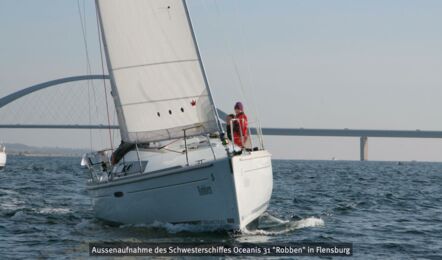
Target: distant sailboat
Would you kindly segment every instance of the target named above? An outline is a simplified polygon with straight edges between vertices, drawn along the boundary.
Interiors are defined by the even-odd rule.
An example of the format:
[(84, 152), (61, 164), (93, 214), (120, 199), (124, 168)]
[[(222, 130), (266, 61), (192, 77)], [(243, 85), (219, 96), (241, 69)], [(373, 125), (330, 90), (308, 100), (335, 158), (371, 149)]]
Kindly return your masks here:
[(269, 203), (273, 188), (271, 156), (261, 145), (255, 149), (243, 149), (241, 154), (231, 152), (231, 144), (226, 145), (220, 136), (222, 129), (208, 84), (196, 42), (186, 4), (184, 0), (96, 0), (104, 48), (111, 80), (112, 93), (117, 113), (122, 141), (122, 145), (112, 154), (113, 162), (109, 160), (111, 151), (86, 154), (81, 163), (91, 169), (91, 178), (88, 183), (88, 190), (93, 199), (96, 217), (110, 222), (130, 224), (151, 223), (155, 221), (173, 223), (194, 223), (224, 229), (241, 229), (265, 212)]
[(6, 149), (5, 146), (1, 145), (0, 146), (0, 170), (3, 170), (6, 164), (7, 157), (6, 153)]

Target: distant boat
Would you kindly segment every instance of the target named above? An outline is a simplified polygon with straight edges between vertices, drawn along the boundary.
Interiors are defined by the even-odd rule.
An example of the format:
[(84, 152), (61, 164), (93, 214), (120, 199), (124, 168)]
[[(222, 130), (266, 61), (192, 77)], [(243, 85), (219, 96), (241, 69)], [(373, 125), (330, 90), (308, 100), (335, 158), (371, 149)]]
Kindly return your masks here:
[(4, 169), (7, 160), (6, 149), (4, 145), (0, 145), (0, 170)]
[(263, 147), (262, 142), (256, 147), (243, 148), (234, 152), (232, 144), (226, 144), (222, 136), (222, 125), (218, 117), (199, 53), (185, 0), (96, 0), (103, 42), (120, 129), (122, 144), (115, 152), (105, 151), (86, 154), (81, 164), (91, 169), (91, 178), (88, 182), (88, 191), (92, 197), (96, 217), (111, 222), (127, 224), (148, 224), (156, 221), (171, 223), (190, 223), (222, 229), (237, 230), (241, 229), (265, 212), (269, 204), (273, 186), (271, 156)]
[(413, 165), (417, 164), (417, 161), (415, 160), (411, 160), (413, 161), (400, 161), (396, 164), (401, 166), (406, 165)]

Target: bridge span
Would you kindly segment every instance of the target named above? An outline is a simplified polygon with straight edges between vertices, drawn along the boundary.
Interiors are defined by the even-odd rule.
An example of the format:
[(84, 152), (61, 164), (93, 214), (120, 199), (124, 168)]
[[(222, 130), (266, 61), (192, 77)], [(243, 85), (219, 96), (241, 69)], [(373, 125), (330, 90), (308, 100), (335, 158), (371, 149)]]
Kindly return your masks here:
[[(442, 138), (442, 131), (406, 130), (385, 130), (363, 129), (326, 129), (304, 128), (275, 128), (263, 127), (261, 132), (265, 135), (278, 136), (305, 136), (328, 137), (356, 137), (360, 138), (360, 160), (364, 161), (368, 159), (368, 137), (375, 138)], [(109, 79), (109, 75), (84, 75), (62, 78), (37, 84), (23, 89), (8, 95), (0, 99), (0, 109), (10, 103), (22, 97), (30, 94), (39, 90), (69, 82), (85, 80), (105, 80)], [(37, 124), (0, 124), (0, 129), (88, 129), (118, 129), (118, 125), (90, 125), (68, 124), (64, 125), (46, 124), (37, 125)], [(223, 120), (228, 114), (218, 109), (218, 113)], [(257, 134), (257, 128), (251, 128), (252, 134)]]
[[(374, 130), (352, 129), (329, 129), (291, 128), (262, 128), (263, 135), (288, 136), (305, 136), (328, 137), (360, 137), (360, 160), (363, 161), (368, 160), (368, 137), (383, 138), (442, 138), (442, 131), (432, 131), (410, 130)], [(252, 129), (252, 132), (256, 133), (256, 129)]]

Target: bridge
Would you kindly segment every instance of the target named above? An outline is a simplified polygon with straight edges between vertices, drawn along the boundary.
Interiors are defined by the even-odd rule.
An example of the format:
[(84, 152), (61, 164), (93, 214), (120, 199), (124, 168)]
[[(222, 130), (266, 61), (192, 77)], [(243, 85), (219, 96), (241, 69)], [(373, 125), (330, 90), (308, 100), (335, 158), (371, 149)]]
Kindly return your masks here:
[[(265, 135), (278, 136), (304, 136), (327, 137), (356, 137), (360, 139), (360, 161), (368, 160), (368, 137), (375, 138), (442, 138), (442, 131), (401, 130), (374, 130), (352, 129), (325, 129), (303, 128), (273, 128), (263, 127), (261, 132)], [(30, 86), (1, 98), (0, 99), (0, 109), (5, 106), (27, 95), (40, 90), (70, 82), (89, 80), (109, 80), (109, 75), (83, 75), (77, 76), (62, 78), (45, 82)], [(118, 129), (118, 125), (88, 124), (0, 124), (0, 128), (15, 129), (103, 129)], [(228, 114), (218, 109), (218, 112), (221, 118), (225, 118)], [(257, 128), (251, 128), (252, 134), (257, 134)]]

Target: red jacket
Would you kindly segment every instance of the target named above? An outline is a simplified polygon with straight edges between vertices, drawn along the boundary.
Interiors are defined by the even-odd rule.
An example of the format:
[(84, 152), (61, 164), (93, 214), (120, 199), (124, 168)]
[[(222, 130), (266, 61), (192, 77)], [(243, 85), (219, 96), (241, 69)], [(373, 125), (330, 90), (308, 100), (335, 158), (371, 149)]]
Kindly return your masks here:
[[(244, 147), (244, 145), (247, 139), (248, 135), (248, 120), (246, 115), (242, 112), (235, 117), (239, 122), (239, 130), (242, 132), (240, 133), (238, 130), (236, 133), (234, 130), (234, 142), (237, 146), (242, 147)], [(242, 133), (243, 140), (241, 140), (241, 134)]]

